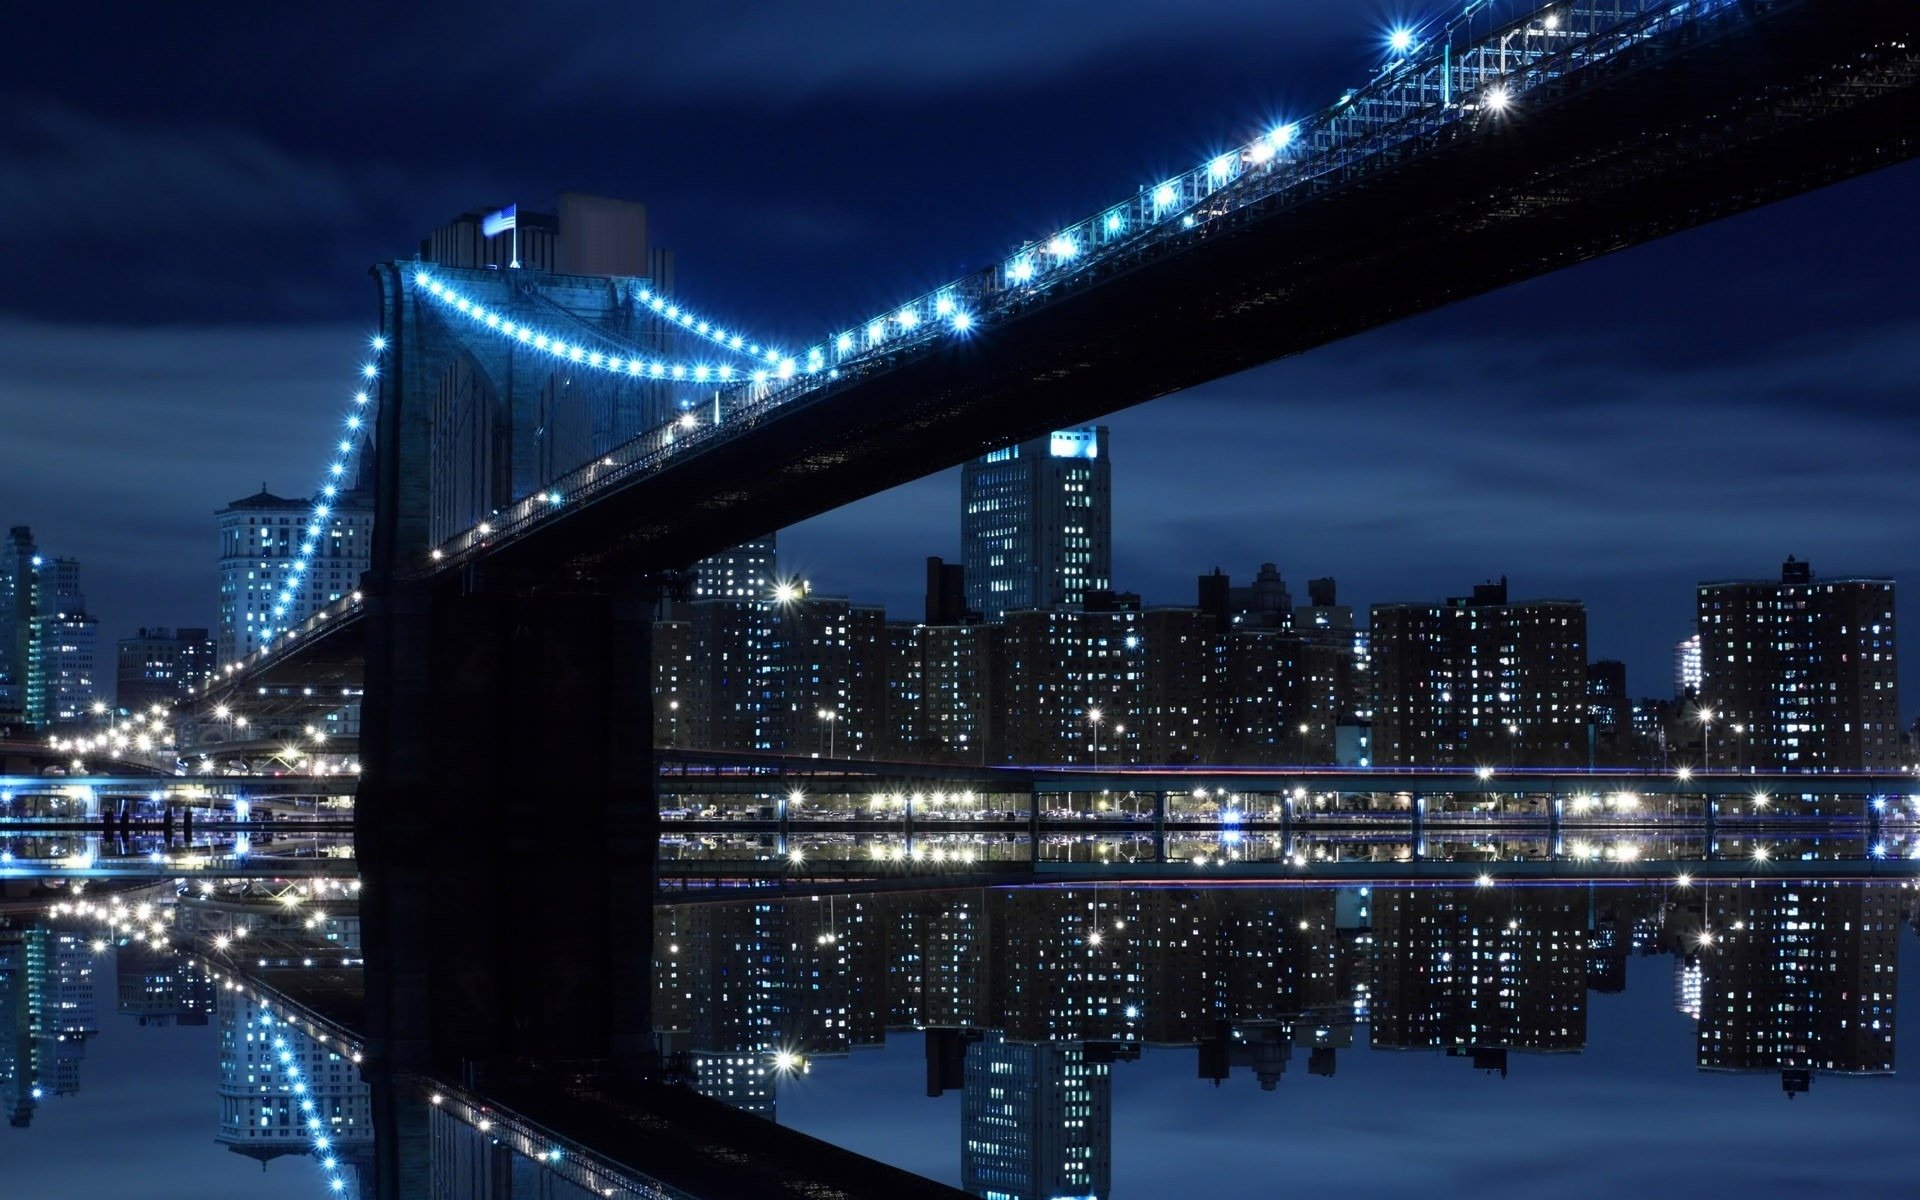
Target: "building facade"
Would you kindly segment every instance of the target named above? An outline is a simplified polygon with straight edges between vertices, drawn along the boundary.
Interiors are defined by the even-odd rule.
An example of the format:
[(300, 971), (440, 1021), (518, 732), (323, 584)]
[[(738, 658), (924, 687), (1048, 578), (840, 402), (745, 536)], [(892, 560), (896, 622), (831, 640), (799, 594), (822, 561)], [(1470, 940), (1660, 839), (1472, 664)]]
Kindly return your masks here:
[[(296, 626), (321, 609), (356, 590), (370, 560), (373, 502), (371, 490), (353, 489), (332, 499), (330, 514), (322, 525), (313, 515), (313, 500), (275, 496), (264, 488), (258, 493), (235, 501), (216, 513), (220, 545), (220, 618), (216, 649), (221, 664), (235, 662), (266, 646), (272, 631)], [(310, 567), (300, 574), (295, 569), (304, 546), (314, 546)]]
[(1372, 726), (1375, 761), (1383, 765), (1448, 766), (1511, 764), (1534, 766), (1583, 766), (1589, 761), (1586, 612), (1580, 601), (1553, 600), (1508, 603), (1506, 580), (1476, 586), (1471, 597), (1453, 597), (1442, 604), (1389, 604), (1373, 606), (1370, 646), (1375, 697)]
[(995, 622), (1011, 611), (1052, 608), (1079, 603), (1087, 593), (1111, 587), (1111, 467), (1106, 426), (1066, 430), (998, 450), (964, 464), (962, 478), (962, 535), (967, 607)]
[(158, 703), (168, 707), (186, 697), (210, 677), (217, 661), (217, 646), (208, 628), (186, 628), (142, 627), (134, 637), (120, 639), (117, 646), (115, 704), (128, 712), (140, 712)]
[(79, 563), (69, 558), (49, 558), (36, 554), (31, 558), (29, 638), (25, 692), (25, 719), (33, 728), (46, 728), (86, 720), (97, 697), (96, 679), (97, 623), (88, 613), (81, 588)]
[(1901, 764), (1893, 580), (1884, 578), (1816, 579), (1809, 564), (1789, 557), (1778, 581), (1725, 581), (1701, 583), (1697, 590), (1697, 618), (1701, 665), (1700, 703), (1716, 728), (1710, 748), (1715, 766), (1805, 769), (1895, 769)]

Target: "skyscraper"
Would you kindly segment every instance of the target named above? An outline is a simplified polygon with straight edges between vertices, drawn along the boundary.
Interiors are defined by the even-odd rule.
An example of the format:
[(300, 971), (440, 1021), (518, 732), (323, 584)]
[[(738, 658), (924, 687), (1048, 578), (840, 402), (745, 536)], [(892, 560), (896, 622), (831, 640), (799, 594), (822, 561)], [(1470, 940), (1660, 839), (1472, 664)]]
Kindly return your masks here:
[(80, 585), (80, 568), (76, 560), (35, 555), (31, 558), (29, 641), (25, 695), (26, 722), (39, 729), (85, 719), (95, 698), (96, 621), (88, 615)]
[[(295, 627), (314, 613), (355, 590), (369, 563), (373, 514), (372, 491), (356, 488), (335, 497), (324, 530), (314, 535), (313, 501), (303, 498), (290, 499), (273, 495), (263, 486), (259, 493), (235, 501), (216, 513), (220, 539), (220, 622), (217, 645), (220, 663), (231, 663), (265, 646), (268, 631)], [(303, 578), (292, 575), (303, 545), (318, 543)]]
[(1111, 493), (1107, 427), (1068, 429), (992, 452), (963, 466), (962, 533), (967, 605), (991, 622), (1020, 609), (1047, 609), (1080, 603), (1087, 592), (1111, 587)]
[(1696, 592), (1701, 667), (1700, 702), (1712, 714), (1716, 731), (1745, 727), (1737, 739), (1713, 738), (1715, 764), (1764, 768), (1897, 769), (1900, 739), (1896, 662), (1894, 582), (1884, 578), (1815, 579), (1809, 564), (1789, 556), (1777, 581), (1725, 581), (1701, 583)]
[(25, 717), (26, 689), (31, 638), (33, 567), (38, 554), (30, 527), (14, 526), (10, 530), (0, 557), (0, 727), (24, 722)]

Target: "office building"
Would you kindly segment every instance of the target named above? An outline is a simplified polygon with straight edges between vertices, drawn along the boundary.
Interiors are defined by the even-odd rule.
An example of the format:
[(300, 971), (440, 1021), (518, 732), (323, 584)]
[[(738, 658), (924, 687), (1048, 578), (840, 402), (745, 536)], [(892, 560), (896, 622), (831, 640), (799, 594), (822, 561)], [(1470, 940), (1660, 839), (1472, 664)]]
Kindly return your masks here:
[(1064, 1197), (1104, 1200), (1110, 1193), (1112, 1121), (1110, 1064), (1090, 1060), (1085, 1046), (1075, 1043), (1020, 1044), (994, 1033), (967, 1047), (962, 1115), (962, 1187), (972, 1195), (1007, 1200), (1053, 1200)]
[(962, 535), (967, 607), (995, 622), (1014, 610), (1055, 608), (1080, 603), (1088, 592), (1111, 587), (1111, 486), (1107, 428), (1068, 429), (992, 452), (963, 466)]
[(1372, 607), (1371, 658), (1376, 700), (1372, 725), (1375, 761), (1383, 765), (1468, 766), (1510, 763), (1531, 766), (1581, 766), (1589, 762), (1585, 607), (1578, 601), (1554, 600), (1508, 603), (1506, 580), (1476, 586), (1471, 596), (1450, 598), (1444, 604), (1385, 604)]
[[(322, 1045), (241, 991), (221, 989), (214, 994), (219, 1041), (219, 1124), (214, 1140), (233, 1152), (265, 1162), (286, 1154), (313, 1154), (317, 1134), (327, 1137), (331, 1156), (349, 1163), (369, 1158), (373, 1135), (370, 1088), (361, 1080), (359, 1067), (336, 1048)], [(317, 1130), (308, 1123), (318, 1119)]]
[[(1701, 664), (1700, 705), (1712, 715), (1714, 765), (1798, 769), (1897, 769), (1901, 760), (1896, 658), (1894, 581), (1884, 578), (1816, 578), (1809, 564), (1789, 556), (1778, 580), (1705, 582), (1697, 587), (1697, 622)], [(1735, 724), (1744, 728), (1737, 738), (1727, 735)]]
[(141, 712), (156, 704), (169, 707), (187, 696), (208, 679), (217, 662), (216, 645), (208, 629), (199, 628), (142, 627), (134, 637), (119, 639), (117, 650), (115, 705), (129, 712)]
[(0, 730), (25, 723), (26, 680), (30, 658), (33, 583), (33, 570), (38, 553), (30, 527), (13, 526), (0, 550)]
[[(312, 499), (276, 497), (263, 486), (259, 493), (236, 500), (216, 513), (220, 542), (220, 619), (216, 650), (221, 664), (232, 663), (264, 647), (273, 632), (295, 626), (357, 588), (369, 562), (373, 512), (372, 491), (355, 488), (333, 498), (331, 513), (323, 522), (315, 522)], [(297, 576), (294, 569), (305, 546), (313, 547), (307, 570)]]
[(95, 681), (97, 622), (88, 614), (80, 585), (79, 563), (69, 558), (47, 558), (36, 554), (31, 558), (29, 639), (25, 693), (25, 719), (33, 728), (44, 728), (86, 720), (98, 695)]

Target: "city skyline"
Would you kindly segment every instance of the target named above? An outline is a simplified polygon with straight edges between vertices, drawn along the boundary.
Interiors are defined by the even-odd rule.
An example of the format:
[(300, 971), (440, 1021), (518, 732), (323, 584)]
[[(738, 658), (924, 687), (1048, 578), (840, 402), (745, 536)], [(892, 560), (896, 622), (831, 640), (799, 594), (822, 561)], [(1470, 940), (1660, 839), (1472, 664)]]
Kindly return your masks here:
[[(451, 213), (514, 197), (536, 207), (570, 185), (646, 200), (690, 297), (742, 296), (739, 319), (797, 337), (866, 303), (878, 268), (904, 288), (978, 261), (1168, 164), (1270, 111), (1302, 112), (1365, 73), (1373, 31), (1368, 16), (1290, 7), (1258, 15), (1298, 50), (1280, 87), (1266, 59), (1227, 45), (1204, 84), (1142, 99), (1130, 85), (1141, 63), (1163, 62), (1167, 37), (1213, 45), (1207, 21), (1124, 7), (1109, 13), (1092, 43), (1024, 77), (973, 38), (923, 44), (911, 34), (939, 16), (907, 16), (885, 38), (894, 57), (839, 53), (830, 80), (785, 62), (757, 85), (792, 104), (771, 119), (797, 200), (742, 216), (752, 197), (704, 206), (671, 170), (732, 126), (698, 81), (676, 90), (676, 120), (654, 129), (659, 167), (608, 166), (582, 180), (568, 115), (614, 84), (594, 68), (491, 127), (534, 121), (564, 136), (516, 139), (508, 160), (490, 136), (481, 173), (388, 165), (369, 175), (353, 120), (323, 134), (282, 116), (201, 144), (186, 136), (215, 120), (217, 96), (174, 95), (150, 112), (151, 63), (119, 66), (119, 48), (92, 44), (102, 85), (83, 112), (32, 63), (5, 86), (33, 115), (34, 140), (0, 148), (24, 172), (45, 167), (53, 146), (122, 145), (161, 203), (122, 181), (68, 180), (89, 201), (45, 218), (42, 237), (0, 272), (31, 271), (50, 256), (114, 271), (122, 287), (76, 289), (62, 277), (20, 291), (0, 322), (22, 402), (0, 509), (90, 565), (104, 642), (144, 625), (209, 625), (211, 587), (200, 558), (205, 515), (266, 478), (283, 494), (306, 494), (330, 429), (339, 374), (373, 321), (364, 265), (411, 249)], [(1191, 574), (1276, 560), (1291, 576), (1334, 575), (1357, 604), (1442, 595), (1464, 578), (1510, 575), (1525, 594), (1576, 596), (1590, 605), (1594, 654), (1626, 661), (1639, 693), (1685, 628), (1695, 582), (1757, 574), (1790, 552), (1835, 572), (1912, 577), (1919, 530), (1899, 490), (1920, 440), (1896, 416), (1917, 340), (1893, 263), (1920, 246), (1907, 212), (1919, 174), (1911, 164), (1644, 247), (1108, 418), (1125, 465), (1115, 500), (1115, 584), (1157, 601), (1179, 599)], [(953, 471), (786, 530), (789, 564), (831, 591), (909, 611), (926, 554), (959, 559)], [(211, 156), (227, 178), (252, 151), (264, 157), (270, 205), (236, 213), (231, 197), (212, 208), (273, 245), (236, 256), (222, 227), (174, 224), (206, 200), (179, 166)], [(1068, 124), (1096, 112), (1117, 115), (1064, 140), (1051, 122), (1005, 121), (992, 165), (1026, 156), (1039, 165), (1012, 194), (960, 133), (1017, 105), (997, 92), (950, 111), (953, 92), (981, 81), (1012, 84), (1022, 106), (1046, 101)], [(921, 129), (941, 158), (914, 157), (881, 188), (859, 149), (801, 135), (856, 109), (869, 122), (875, 94), (889, 124)], [(449, 99), (423, 104), (415, 116), (453, 156), (471, 142), (472, 110)], [(243, 302), (225, 285), (237, 276), (300, 279)], [(156, 28), (151, 42), (184, 63), (203, 52)], [(62, 14), (34, 13), (26, 37), (58, 35)], [(1653, 276), (1688, 279), (1688, 289), (1646, 290)], [(940, 62), (915, 82), (894, 63)], [(163, 459), (149, 450), (166, 436), (182, 445)], [(211, 48), (245, 28), (213, 28)], [(933, 206), (908, 217), (901, 195)], [(1836, 274), (1835, 253), (1860, 265)]]

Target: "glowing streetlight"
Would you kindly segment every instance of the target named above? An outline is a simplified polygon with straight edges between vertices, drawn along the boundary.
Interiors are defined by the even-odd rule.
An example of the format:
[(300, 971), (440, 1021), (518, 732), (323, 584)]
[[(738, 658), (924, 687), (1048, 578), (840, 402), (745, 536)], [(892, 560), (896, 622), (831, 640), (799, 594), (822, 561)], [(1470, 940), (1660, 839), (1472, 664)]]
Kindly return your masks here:
[(830, 760), (835, 757), (835, 732), (838, 714), (834, 709), (822, 708), (817, 711), (817, 717), (827, 725), (829, 748), (828, 756)]
[(1100, 728), (1103, 718), (1102, 710), (1097, 707), (1090, 707), (1086, 712), (1087, 719), (1092, 728), (1092, 765), (1097, 769), (1100, 744)]

